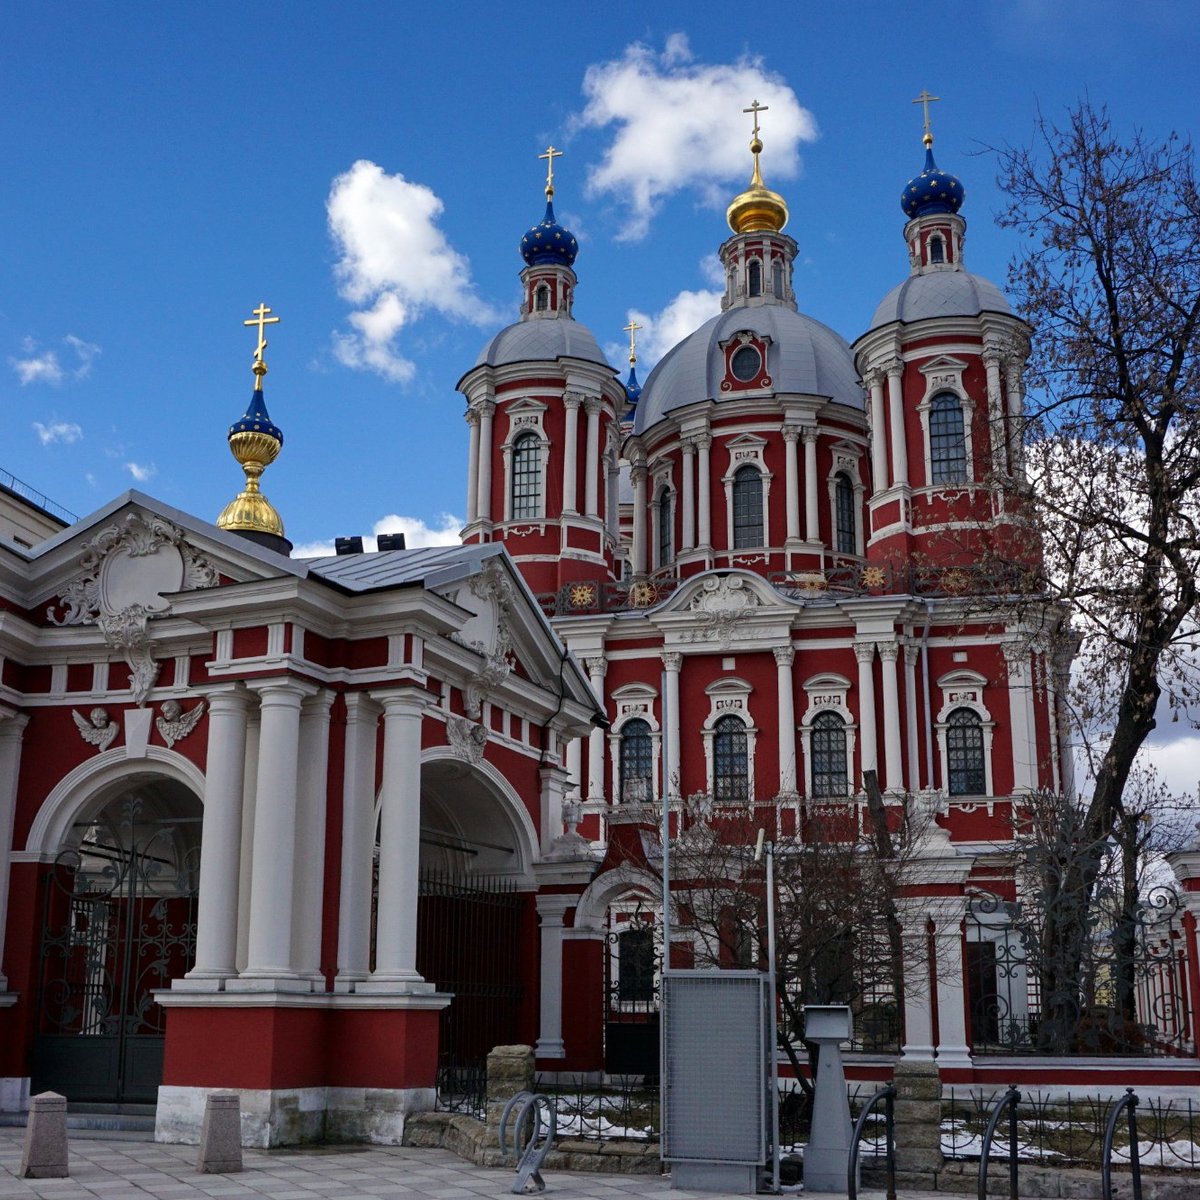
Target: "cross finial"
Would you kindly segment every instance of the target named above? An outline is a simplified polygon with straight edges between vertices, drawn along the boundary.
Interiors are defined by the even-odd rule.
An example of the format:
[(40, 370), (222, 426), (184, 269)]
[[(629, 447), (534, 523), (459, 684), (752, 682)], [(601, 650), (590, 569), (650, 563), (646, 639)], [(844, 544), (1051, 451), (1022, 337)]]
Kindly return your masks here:
[(756, 141), (759, 140), (759, 113), (765, 111), (769, 111), (769, 106), (761, 105), (755, 98), (750, 107), (741, 110), (745, 113), (753, 113), (753, 123), (752, 139)]
[(623, 327), (624, 331), (629, 333), (630, 348), (629, 355), (629, 361), (631, 365), (636, 364), (635, 332), (643, 328), (632, 319), (627, 326)]
[(923, 141), (927, 149), (931, 148), (933, 143), (929, 111), (929, 103), (938, 102), (941, 98), (931, 94), (924, 88), (919, 96), (911, 102), (915, 104), (922, 104), (924, 113), (924, 130)]
[(256, 377), (255, 390), (262, 390), (262, 378), (267, 372), (267, 367), (263, 357), (263, 352), (268, 344), (265, 334), (265, 325), (279, 323), (280, 317), (268, 315), (273, 311), (261, 301), (259, 306), (252, 311), (252, 318), (243, 322), (244, 326), (258, 326), (258, 340), (255, 351), (252, 369)]
[(548, 199), (552, 198), (554, 194), (553, 177), (553, 162), (556, 157), (561, 157), (564, 152), (556, 149), (553, 145), (549, 145), (546, 152), (539, 155), (539, 159), (548, 159), (547, 176), (545, 191)]

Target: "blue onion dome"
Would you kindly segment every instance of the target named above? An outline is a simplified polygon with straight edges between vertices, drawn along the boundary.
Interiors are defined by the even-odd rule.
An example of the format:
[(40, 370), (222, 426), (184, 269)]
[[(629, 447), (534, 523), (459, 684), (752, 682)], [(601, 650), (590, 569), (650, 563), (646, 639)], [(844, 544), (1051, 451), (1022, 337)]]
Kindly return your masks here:
[(283, 441), (282, 431), (272, 422), (267, 411), (262, 390), (256, 388), (252, 394), (252, 399), (241, 418), (229, 427), (229, 438), (239, 433), (258, 432), (273, 437), (282, 445)]
[(631, 409), (636, 408), (639, 399), (642, 391), (642, 387), (637, 377), (635, 365), (631, 364), (628, 379), (624, 382), (624, 387)]
[(574, 235), (557, 221), (553, 209), (552, 200), (548, 199), (544, 217), (522, 237), (520, 251), (527, 265), (534, 266), (550, 264), (572, 266), (578, 253), (578, 244)]
[(938, 168), (933, 157), (932, 147), (927, 147), (925, 165), (921, 173), (906, 184), (901, 197), (901, 207), (909, 218), (946, 213), (954, 214), (958, 212), (965, 198), (965, 190), (960, 180), (953, 175)]

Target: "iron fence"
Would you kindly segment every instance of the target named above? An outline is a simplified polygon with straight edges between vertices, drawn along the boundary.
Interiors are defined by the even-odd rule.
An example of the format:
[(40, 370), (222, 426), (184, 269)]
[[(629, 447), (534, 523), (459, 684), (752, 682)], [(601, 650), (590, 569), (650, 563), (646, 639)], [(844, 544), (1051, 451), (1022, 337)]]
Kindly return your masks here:
[(435, 1106), (436, 1111), (466, 1114), (482, 1121), (486, 1114), (486, 1063), (482, 1061), (458, 1063), (444, 1056), (437, 1073)]
[(625, 1139), (644, 1141), (658, 1139), (661, 1127), (660, 1099), (657, 1087), (647, 1087), (639, 1080), (617, 1080), (602, 1085), (589, 1081), (586, 1076), (548, 1078), (539, 1076), (534, 1091), (547, 1095), (555, 1109), (559, 1136), (594, 1141)]

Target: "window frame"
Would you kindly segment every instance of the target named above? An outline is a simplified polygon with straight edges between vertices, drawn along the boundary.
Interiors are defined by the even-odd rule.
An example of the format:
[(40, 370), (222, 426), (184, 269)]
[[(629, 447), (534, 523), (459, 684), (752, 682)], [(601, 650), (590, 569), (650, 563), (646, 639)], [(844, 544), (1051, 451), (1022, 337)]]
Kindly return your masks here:
[[(766, 496), (763, 471), (756, 463), (744, 463), (733, 472), (731, 483), (731, 513), (732, 523), (729, 533), (730, 550), (760, 549), (766, 545), (766, 518), (765, 514)], [(748, 521), (739, 526), (739, 483), (753, 480), (753, 488), (757, 489), (757, 522)], [(746, 531), (752, 533), (757, 528), (757, 540), (744, 541), (741, 534)], [(741, 506), (744, 513), (749, 515), (753, 505), (744, 501)]]
[[(967, 434), (967, 416), (961, 397), (952, 391), (942, 390), (931, 396), (928, 407), (929, 480), (931, 486), (961, 485), (970, 482), (969, 449)], [(938, 428), (940, 415), (957, 414), (957, 428), (953, 429)], [(948, 474), (947, 469), (961, 473)]]
[[(813, 800), (846, 799), (851, 795), (851, 779), (850, 750), (852, 743), (847, 727), (845, 716), (834, 708), (826, 708), (816, 713), (811, 723), (808, 755), (810, 787), (808, 794)], [(832, 777), (834, 772), (818, 769), (822, 754), (836, 755), (837, 747), (818, 746), (818, 738), (823, 740), (827, 731), (835, 732), (841, 743), (840, 749), (842, 790), (825, 790), (818, 786), (818, 779)]]
[[(654, 749), (654, 731), (644, 715), (636, 715), (623, 722), (618, 734), (617, 753), (617, 778), (616, 799), (618, 805), (642, 803), (652, 803), (655, 790), (654, 784), (656, 763)], [(627, 748), (635, 738), (642, 744), (638, 749), (639, 761), (637, 765), (646, 768), (644, 772), (632, 777), (627, 776), (628, 762)], [(639, 799), (627, 798), (625, 794), (626, 784), (636, 782), (646, 782), (645, 795)], [(635, 732), (631, 732), (632, 726), (642, 726)]]
[[(527, 429), (522, 431), (512, 440), (511, 463), (508, 482), (509, 498), (508, 519), (514, 521), (538, 520), (544, 513), (544, 473), (542, 465), (541, 439), (533, 429)], [(533, 491), (521, 496), (518, 490), (524, 480), (533, 480)]]

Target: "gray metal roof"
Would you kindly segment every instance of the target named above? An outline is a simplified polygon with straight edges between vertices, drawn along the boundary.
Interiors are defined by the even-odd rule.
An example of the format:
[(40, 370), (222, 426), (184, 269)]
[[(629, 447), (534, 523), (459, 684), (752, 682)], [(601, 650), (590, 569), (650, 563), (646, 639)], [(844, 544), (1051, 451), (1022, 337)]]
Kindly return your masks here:
[(389, 588), (420, 584), (430, 587), (475, 573), (483, 561), (500, 553), (503, 548), (498, 544), (444, 546), (333, 556), (305, 561), (310, 574), (349, 592), (360, 593)]
[(482, 350), (475, 363), (476, 367), (483, 365), (497, 366), (528, 361), (554, 361), (560, 358), (574, 358), (609, 365), (594, 336), (587, 327), (569, 318), (533, 319), (508, 326), (495, 335)]
[(645, 383), (636, 410), (634, 433), (641, 434), (674, 410), (706, 399), (716, 401), (739, 398), (741, 393), (722, 393), (719, 386), (725, 375), (725, 359), (721, 344), (741, 331), (751, 331), (770, 339), (767, 365), (774, 391), (822, 396), (861, 410), (864, 403), (851, 349), (841, 336), (821, 323), (782, 304), (764, 304), (760, 306), (736, 306), (711, 319), (674, 348), (657, 364)]
[(908, 323), (929, 318), (965, 316), (975, 316), (985, 311), (1011, 315), (1011, 309), (1001, 290), (986, 279), (963, 270), (950, 268), (933, 270), (911, 276), (887, 294), (875, 312), (870, 328), (874, 329), (896, 321)]

